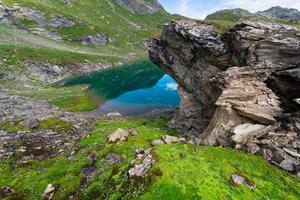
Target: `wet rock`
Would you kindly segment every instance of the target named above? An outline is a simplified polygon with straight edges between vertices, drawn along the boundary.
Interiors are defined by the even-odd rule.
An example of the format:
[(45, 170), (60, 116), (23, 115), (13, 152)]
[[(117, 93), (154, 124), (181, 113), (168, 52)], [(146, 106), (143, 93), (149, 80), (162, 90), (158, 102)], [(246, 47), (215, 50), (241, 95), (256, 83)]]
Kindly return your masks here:
[(53, 197), (56, 189), (52, 184), (48, 184), (41, 197), (43, 198), (41, 199), (47, 200), (51, 200)]
[(163, 139), (164, 143), (169, 144), (176, 143), (180, 143), (180, 141), (178, 137), (171, 136), (169, 135), (165, 135), (164, 137), (163, 135), (162, 141)]
[(129, 132), (120, 128), (118, 129), (114, 132), (114, 133), (109, 136), (108, 135), (107, 141), (110, 143), (115, 143), (119, 141), (126, 141), (129, 136)]
[(123, 160), (122, 156), (121, 156), (118, 154), (111, 152), (109, 153), (105, 156), (105, 161), (106, 159), (109, 163), (114, 164), (121, 163)]
[(237, 174), (232, 174), (231, 178), (233, 182), (234, 183), (239, 186), (239, 185), (243, 185), (247, 187), (252, 190), (256, 188), (256, 184), (255, 183), (251, 183), (245, 178), (244, 177)]
[(165, 142), (164, 141), (159, 139), (160, 140), (155, 140), (151, 142), (151, 145), (153, 146), (162, 145), (160, 144), (165, 144)]
[(7, 186), (2, 186), (4, 187), (0, 187), (0, 197), (3, 198), (7, 197), (13, 193), (14, 193), (14, 190), (11, 188)]

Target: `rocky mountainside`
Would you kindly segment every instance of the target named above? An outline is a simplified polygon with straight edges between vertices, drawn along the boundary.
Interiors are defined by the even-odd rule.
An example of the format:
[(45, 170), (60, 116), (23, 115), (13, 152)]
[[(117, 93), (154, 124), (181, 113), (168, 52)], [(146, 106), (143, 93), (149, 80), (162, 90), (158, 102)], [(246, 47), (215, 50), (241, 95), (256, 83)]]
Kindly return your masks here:
[(164, 11), (164, 10), (160, 3), (156, 0), (117, 0), (118, 3), (124, 7), (124, 8), (133, 13), (144, 14), (150, 14), (159, 11)]
[[(238, 9), (227, 9), (218, 11), (207, 16), (203, 23), (209, 24), (213, 25), (215, 30), (219, 32), (224, 32), (238, 23), (244, 21), (252, 21), (269, 22), (288, 25), (293, 26), (300, 28), (300, 22), (297, 18), (299, 11), (292, 9), (287, 9), (279, 7), (269, 9), (272, 11), (279, 10), (278, 12), (273, 12), (269, 13), (269, 10), (255, 13), (252, 13), (244, 9), (236, 8)], [(285, 13), (285, 15), (281, 14)]]
[(277, 7), (273, 7), (264, 11), (258, 12), (258, 14), (263, 15), (269, 17), (277, 18), (279, 19), (296, 20), (300, 20), (300, 14), (299, 10), (295, 9), (287, 8), (283, 8), (279, 6), (275, 6)]
[(299, 29), (283, 25), (268, 23), (245, 22), (237, 25), (222, 35), (215, 32), (212, 26), (200, 24), (188, 21), (175, 21), (165, 26), (161, 38), (151, 40), (148, 45), (151, 60), (160, 66), (178, 82), (181, 99), (181, 105), (170, 124), (193, 139), (196, 144), (229, 146), (245, 150), (251, 153), (261, 155), (271, 162), (289, 171), (299, 173), (300, 155), (300, 107), (299, 103), (300, 91), (300, 33)]
[(221, 10), (211, 14), (206, 17), (207, 20), (220, 20), (237, 21), (249, 19), (257, 19), (264, 20), (262, 19), (269, 20), (272, 18), (280, 20), (294, 20), (299, 21), (300, 19), (300, 12), (296, 9), (287, 8), (283, 8), (279, 6), (277, 6), (266, 10), (255, 13), (252, 13), (244, 9), (236, 8), (238, 9), (229, 9)]
[[(0, 22), (11, 25), (17, 29), (21, 29), (43, 37), (60, 42), (67, 42), (88, 47), (95, 47), (99, 46), (103, 49), (108, 49), (107, 46), (112, 46), (134, 54), (143, 49), (143, 41), (149, 37), (158, 34), (163, 24), (171, 18), (171, 15), (167, 13), (157, 1), (129, 0), (110, 0), (100, 1), (92, 0), (64, 1), (60, 0), (48, 1), (42, 1), (22, 0), (18, 1), (2, 0), (0, 6)], [(111, 48), (109, 51), (112, 52)]]

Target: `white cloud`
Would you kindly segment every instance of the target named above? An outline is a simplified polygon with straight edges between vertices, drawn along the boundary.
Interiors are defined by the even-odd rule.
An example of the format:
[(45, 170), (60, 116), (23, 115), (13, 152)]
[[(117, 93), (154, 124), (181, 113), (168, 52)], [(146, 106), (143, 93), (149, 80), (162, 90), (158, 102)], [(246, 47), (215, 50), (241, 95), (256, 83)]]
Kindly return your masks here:
[(188, 5), (189, 1), (187, 0), (180, 0), (180, 3), (179, 14), (186, 15), (188, 13), (189, 9)]
[(165, 90), (170, 91), (172, 91), (177, 90), (178, 86), (178, 84), (176, 83), (167, 83), (165, 89)]

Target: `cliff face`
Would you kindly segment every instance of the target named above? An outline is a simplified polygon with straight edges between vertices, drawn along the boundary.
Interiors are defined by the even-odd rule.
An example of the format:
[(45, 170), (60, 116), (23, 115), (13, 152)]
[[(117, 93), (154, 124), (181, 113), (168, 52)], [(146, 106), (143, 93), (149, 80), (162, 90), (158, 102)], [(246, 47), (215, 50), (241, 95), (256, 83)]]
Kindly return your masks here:
[(192, 138), (197, 144), (231, 146), (249, 151), (254, 154), (259, 154), (285, 169), (292, 171), (299, 171), (300, 127), (300, 107), (299, 103), (300, 91), (300, 31), (294, 28), (282, 25), (247, 22), (241, 23), (222, 35), (214, 32), (213, 27), (186, 21), (176, 21), (165, 26), (160, 38), (151, 40), (148, 45), (151, 60), (160, 66), (178, 82), (181, 99), (181, 104), (172, 121), (171, 125)]

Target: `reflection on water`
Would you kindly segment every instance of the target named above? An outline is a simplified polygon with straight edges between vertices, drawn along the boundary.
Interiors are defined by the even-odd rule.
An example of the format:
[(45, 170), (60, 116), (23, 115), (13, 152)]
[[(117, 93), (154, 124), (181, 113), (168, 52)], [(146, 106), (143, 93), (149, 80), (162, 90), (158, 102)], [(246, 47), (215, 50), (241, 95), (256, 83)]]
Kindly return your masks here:
[(98, 97), (100, 103), (99, 107), (95, 112), (103, 114), (117, 111), (124, 115), (139, 115), (157, 109), (176, 108), (179, 103), (179, 99), (176, 82), (157, 67), (149, 61), (144, 61), (116, 68), (104, 70), (97, 72), (84, 75), (67, 80), (63, 83), (64, 86), (68, 86), (84, 84), (89, 84), (89, 92)]

